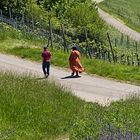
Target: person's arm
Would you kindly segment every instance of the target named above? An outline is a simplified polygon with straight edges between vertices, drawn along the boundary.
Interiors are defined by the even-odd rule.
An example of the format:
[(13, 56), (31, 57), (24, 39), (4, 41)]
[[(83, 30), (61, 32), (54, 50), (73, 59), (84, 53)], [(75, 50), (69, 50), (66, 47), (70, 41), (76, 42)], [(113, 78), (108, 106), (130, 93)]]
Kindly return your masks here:
[(77, 56), (80, 60), (80, 52), (78, 50), (76, 53), (76, 58)]
[(70, 61), (72, 56), (72, 51), (69, 57), (69, 61)]
[(41, 56), (42, 58), (44, 56), (42, 51)]

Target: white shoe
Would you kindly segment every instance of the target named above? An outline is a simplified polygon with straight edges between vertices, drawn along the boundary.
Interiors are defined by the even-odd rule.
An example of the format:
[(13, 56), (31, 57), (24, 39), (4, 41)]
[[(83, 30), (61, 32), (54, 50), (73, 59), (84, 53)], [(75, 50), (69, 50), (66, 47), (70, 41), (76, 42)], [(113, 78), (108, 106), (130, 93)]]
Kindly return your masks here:
[(48, 74), (44, 74), (44, 78), (47, 78), (49, 75)]

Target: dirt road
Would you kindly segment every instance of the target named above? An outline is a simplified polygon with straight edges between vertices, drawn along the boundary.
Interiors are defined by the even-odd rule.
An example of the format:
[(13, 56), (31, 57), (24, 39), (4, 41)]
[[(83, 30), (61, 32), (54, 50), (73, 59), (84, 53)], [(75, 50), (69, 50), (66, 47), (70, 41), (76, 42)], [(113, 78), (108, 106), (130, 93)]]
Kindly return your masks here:
[[(70, 90), (77, 96), (87, 101), (96, 102), (100, 103), (103, 105), (108, 104), (112, 101), (114, 101), (118, 100), (123, 97), (124, 98), (130, 94), (140, 93), (140, 87), (128, 84), (118, 82), (95, 76), (90, 76), (86, 74), (82, 74), (82, 77), (78, 78), (69, 78), (68, 76), (70, 75), (70, 71), (55, 67), (51, 67), (51, 75), (49, 78), (51, 81), (52, 79), (54, 80), (62, 85), (66, 87)], [(36, 74), (40, 80), (43, 76), (41, 68), (41, 63), (38, 63), (29, 61), (13, 56), (9, 56), (2, 54), (0, 54), (0, 70), (3, 71), (14, 71), (18, 73), (29, 73)]]
[[(104, 21), (118, 30), (122, 33), (125, 33), (123, 34), (127, 35), (134, 40), (140, 42), (140, 33), (137, 32), (125, 25), (125, 23), (124, 23), (120, 20), (115, 18), (99, 8), (98, 9), (99, 15)], [(103, 1), (104, 0), (96, 0), (97, 3), (99, 3)]]

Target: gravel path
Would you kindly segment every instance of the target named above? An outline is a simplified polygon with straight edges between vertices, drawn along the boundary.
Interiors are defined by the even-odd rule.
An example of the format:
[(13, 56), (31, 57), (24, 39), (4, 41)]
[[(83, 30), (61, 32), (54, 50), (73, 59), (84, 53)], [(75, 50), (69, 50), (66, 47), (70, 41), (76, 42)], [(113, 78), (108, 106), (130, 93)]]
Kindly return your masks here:
[[(116, 19), (112, 16), (107, 13), (99, 8), (98, 7), (98, 11), (101, 18), (105, 21), (107, 21), (105, 22), (117, 29), (121, 32), (125, 34), (126, 35), (127, 35), (134, 40), (138, 42), (140, 42), (140, 33), (137, 32), (133, 30), (127, 26), (124, 24), (126, 23), (124, 23), (118, 19)], [(98, 3), (102, 1), (104, 0), (96, 0), (97, 4)]]
[[(82, 99), (87, 100), (85, 101), (97, 102), (103, 105), (106, 105), (113, 101), (119, 100), (121, 98), (126, 98), (128, 95), (138, 93), (136, 94), (140, 94), (140, 87), (138, 86), (122, 83), (95, 76), (90, 76), (86, 74), (82, 74), (82, 77), (78, 78), (68, 78), (69, 74), (70, 76), (70, 71), (55, 67), (51, 67), (51, 75), (48, 79), (53, 80), (67, 88), (73, 92), (73, 94), (74, 94)], [(43, 76), (41, 68), (41, 63), (37, 63), (18, 58), (18, 57), (13, 56), (9, 56), (2, 54), (0, 54), (0, 70), (3, 71), (12, 71), (18, 73), (16, 74), (23, 73), (34, 74), (41, 80)]]

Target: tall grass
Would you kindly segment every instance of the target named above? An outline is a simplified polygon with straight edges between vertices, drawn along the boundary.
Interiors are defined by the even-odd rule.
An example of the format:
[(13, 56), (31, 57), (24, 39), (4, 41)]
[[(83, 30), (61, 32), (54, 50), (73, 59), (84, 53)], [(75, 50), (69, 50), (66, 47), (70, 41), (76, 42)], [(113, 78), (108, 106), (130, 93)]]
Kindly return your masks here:
[(3, 42), (9, 39), (17, 40), (21, 40), (27, 42), (31, 43), (29, 44), (40, 45), (45, 44), (46, 41), (47, 43), (47, 39), (39, 36), (37, 34), (23, 31), (14, 29), (13, 27), (2, 22), (0, 22), (0, 41)]
[(122, 139), (130, 134), (135, 138), (139, 138), (140, 132), (140, 101), (139, 97), (135, 97), (127, 100), (128, 101), (120, 101), (112, 103), (109, 107), (102, 107), (95, 103), (87, 103), (75, 97), (68, 91), (64, 88), (57, 85), (53, 82), (49, 83), (46, 79), (41, 81), (38, 77), (27, 75), (18, 76), (15, 74), (0, 72), (0, 111), (0, 139), (8, 139), (12, 140), (16, 139), (37, 140), (47, 139), (48, 140), (53, 140), (64, 136), (68, 137), (73, 140), (81, 140), (89, 138), (92, 139), (99, 139), (107, 137), (113, 137), (115, 140), (115, 136), (121, 137)]
[[(32, 78), (27, 76), (23, 76), (19, 77), (15, 75), (2, 73), (0, 76), (1, 81), (0, 84), (0, 131), (4, 136), (7, 131), (12, 131), (9, 137), (14, 139), (16, 138), (29, 140), (42, 139), (50, 139), (56, 137), (60, 135), (67, 134), (70, 127), (71, 127), (74, 117), (83, 112), (82, 111), (83, 102), (73, 96), (67, 91), (62, 87), (57, 86), (55, 83), (50, 83), (46, 80), (42, 81), (38, 81), (36, 77)], [(2, 137), (1, 135), (0, 133), (0, 137)]]

